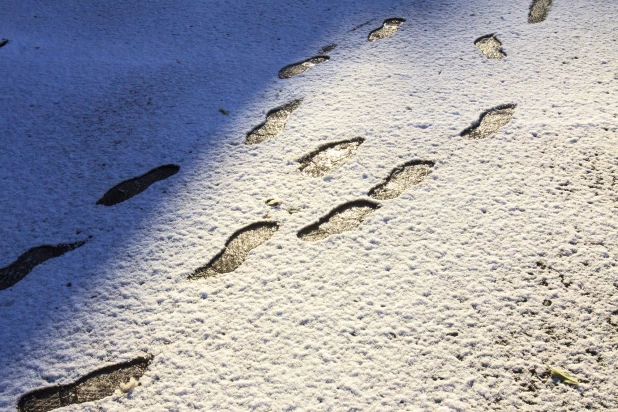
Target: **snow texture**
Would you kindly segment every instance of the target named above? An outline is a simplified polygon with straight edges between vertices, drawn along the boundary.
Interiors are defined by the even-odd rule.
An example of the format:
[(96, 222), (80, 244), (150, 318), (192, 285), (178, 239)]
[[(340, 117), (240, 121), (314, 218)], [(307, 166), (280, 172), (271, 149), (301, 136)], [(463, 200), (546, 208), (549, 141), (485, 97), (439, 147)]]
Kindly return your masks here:
[[(20, 397), (34, 390), (72, 383), (101, 368), (152, 354), (152, 363), (131, 392), (59, 409), (65, 411), (313, 410), (508, 411), (618, 410), (618, 347), (618, 223), (618, 116), (617, 1), (554, 1), (544, 22), (528, 24), (529, 3), (504, 0), (247, 1), (222, 2), (5, 0), (0, 15), (0, 38), (10, 39), (0, 50), (0, 194), (0, 267), (6, 267), (32, 247), (87, 241), (83, 246), (38, 265), (18, 283), (0, 292), (0, 411), (15, 411)], [(362, 199), (396, 167), (419, 158), (436, 163), (423, 182), (382, 204), (355, 229), (306, 243), (296, 235), (339, 205)], [(277, 221), (280, 230), (248, 254), (243, 264), (231, 272), (189, 282), (188, 276), (218, 254), (237, 229), (262, 221)], [(312, 179), (301, 175), (297, 159), (322, 145), (361, 136), (366, 140), (344, 165)], [(102, 194), (120, 182), (166, 164), (180, 165), (180, 172), (114, 207), (95, 205)], [(245, 145), (246, 135), (271, 109), (302, 98), (304, 103), (288, 120), (284, 130), (267, 144)], [(517, 104), (511, 120), (487, 139), (473, 140), (459, 134), (485, 111), (506, 103)], [(284, 65), (306, 59), (333, 43), (329, 61), (284, 81), (276, 76)], [(494, 32), (507, 47), (508, 56), (499, 61), (482, 58), (473, 41)], [(407, 20), (393, 37), (369, 43), (369, 33), (393, 15)], [(552, 377), (546, 364), (581, 381), (573, 386)], [(266, 199), (280, 199), (280, 207), (267, 206)]]

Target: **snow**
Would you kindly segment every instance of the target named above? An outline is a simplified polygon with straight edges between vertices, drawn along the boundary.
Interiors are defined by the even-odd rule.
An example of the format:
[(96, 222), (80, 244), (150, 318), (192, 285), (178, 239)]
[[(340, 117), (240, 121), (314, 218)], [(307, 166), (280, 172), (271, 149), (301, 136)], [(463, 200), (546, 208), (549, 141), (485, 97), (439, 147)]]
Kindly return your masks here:
[[(0, 38), (10, 39), (0, 50), (0, 159), (0, 268), (8, 265), (30, 247), (88, 240), (84, 246), (39, 266), (13, 287), (0, 292), (0, 410), (14, 410), (19, 397), (33, 389), (72, 382), (96, 369), (150, 353), (155, 358), (138, 385), (127, 394), (62, 409), (83, 411), (286, 410), (597, 410), (618, 408), (616, 327), (608, 320), (618, 306), (616, 196), (618, 124), (615, 2), (555, 0), (544, 23), (527, 23), (529, 3), (503, 0), (351, 1), (314, 0), (209, 2), (185, 1), (92, 2), (9, 0), (3, 3)], [(296, 233), (346, 202), (362, 199), (397, 166), (414, 159), (436, 162), (426, 179), (397, 198), (385, 201), (357, 228), (317, 242), (303, 242)], [(276, 220), (281, 228), (234, 272), (191, 282), (186, 277), (217, 255), (233, 233), (254, 222)], [(297, 160), (321, 145), (358, 137), (366, 140), (343, 166), (317, 179), (301, 174)], [(111, 208), (94, 204), (112, 186), (164, 164), (178, 164), (180, 172)], [(270, 110), (300, 97), (304, 101), (289, 117), (283, 132), (268, 142), (245, 146), (246, 133), (262, 122)], [(458, 135), (488, 109), (516, 103), (512, 121), (489, 138), (472, 141)], [(337, 43), (328, 60), (291, 79), (277, 79), (280, 68), (315, 56), (322, 47)], [(495, 32), (507, 56), (501, 60), (486, 60), (473, 41)], [(387, 18), (406, 18), (394, 36), (371, 43), (366, 37)], [(577, 387), (550, 380), (545, 363), (582, 381)], [(265, 203), (274, 197), (282, 202), (277, 209)]]

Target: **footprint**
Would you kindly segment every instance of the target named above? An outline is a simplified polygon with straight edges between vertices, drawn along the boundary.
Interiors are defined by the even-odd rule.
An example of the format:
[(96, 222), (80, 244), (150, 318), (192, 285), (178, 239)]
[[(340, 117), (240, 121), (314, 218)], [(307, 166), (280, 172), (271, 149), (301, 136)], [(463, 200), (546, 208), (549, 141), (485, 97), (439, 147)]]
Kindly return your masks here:
[(329, 52), (333, 50), (337, 47), (337, 44), (333, 44), (335, 43), (322, 47), (318, 53), (319, 54), (321, 55)]
[(414, 160), (394, 169), (386, 180), (369, 191), (369, 196), (378, 200), (389, 200), (398, 197), (411, 187), (418, 184), (423, 181), (430, 172), (431, 168), (436, 164), (431, 161), (426, 161)]
[(99, 400), (113, 394), (118, 390), (122, 392), (128, 392), (132, 387), (137, 385), (137, 381), (141, 378), (148, 368), (153, 357), (149, 356), (137, 358), (131, 361), (102, 368), (83, 377), (71, 384), (38, 389), (22, 396), (18, 403), (18, 411), (23, 412), (44, 412), (70, 405)]
[(366, 139), (358, 138), (330, 143), (322, 146), (297, 161), (301, 164), (300, 169), (303, 174), (313, 177), (321, 177), (329, 172), (338, 168), (354, 155), (358, 148)]
[(274, 109), (268, 112), (265, 122), (261, 124), (248, 133), (245, 143), (248, 144), (256, 144), (264, 142), (273, 138), (283, 131), (287, 120), (293, 111), (299, 107), (303, 99), (296, 99), (280, 107)]
[(532, 23), (531, 24), (543, 22), (546, 18), (550, 7), (552, 3), (552, 0), (533, 0), (530, 7), (528, 18), (528, 23)]
[(316, 56), (301, 62), (292, 64), (285, 67), (279, 71), (278, 76), (281, 79), (285, 79), (290, 78), (299, 74), (303, 73), (308, 70), (312, 67), (316, 65), (330, 60), (330, 56)]
[(506, 57), (506, 53), (501, 49), (502, 43), (494, 34), (488, 34), (490, 35), (483, 36), (474, 41), (475, 46), (479, 49), (484, 56), (489, 59), (502, 59)]
[(274, 222), (258, 222), (239, 230), (232, 235), (226, 243), (224, 249), (217, 255), (206, 265), (197, 269), (194, 273), (189, 276), (189, 279), (203, 278), (234, 271), (245, 261), (250, 251), (261, 245), (268, 240), (278, 231), (279, 227), (278, 223)]
[(406, 20), (402, 18), (392, 18), (384, 20), (382, 27), (381, 27), (370, 32), (368, 39), (370, 41), (375, 41), (389, 37), (397, 33), (398, 29)]
[(0, 38), (0, 48), (4, 46), (8, 43), (9, 40), (7, 39), (2, 38), (1, 40)]
[(516, 105), (514, 104), (506, 104), (490, 109), (482, 114), (477, 122), (459, 134), (463, 137), (467, 137), (474, 140), (486, 138), (490, 136), (511, 122)]
[(86, 243), (86, 241), (80, 241), (68, 244), (60, 244), (55, 246), (47, 245), (32, 248), (24, 253), (14, 262), (8, 266), (0, 269), (0, 291), (11, 287), (21, 280), (33, 270), (37, 266), (52, 258), (58, 257), (68, 252), (80, 247)]
[(357, 200), (341, 205), (322, 218), (316, 223), (310, 225), (300, 230), (297, 235), (301, 240), (314, 242), (324, 239), (332, 235), (341, 233), (355, 229), (364, 221), (367, 216), (380, 207), (380, 205), (376, 203), (364, 200)]
[(100, 200), (98, 200), (96, 204), (101, 204), (107, 206), (111, 206), (127, 200), (142, 192), (155, 182), (166, 179), (175, 174), (179, 171), (180, 167), (176, 165), (170, 164), (155, 168), (145, 174), (122, 182), (107, 191)]

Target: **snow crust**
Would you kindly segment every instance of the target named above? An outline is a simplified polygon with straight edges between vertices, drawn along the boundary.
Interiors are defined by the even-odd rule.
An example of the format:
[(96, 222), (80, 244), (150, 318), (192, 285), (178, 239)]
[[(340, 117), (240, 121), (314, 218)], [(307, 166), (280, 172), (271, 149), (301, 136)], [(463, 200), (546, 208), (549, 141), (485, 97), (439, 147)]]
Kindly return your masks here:
[[(610, 410), (618, 408), (616, 325), (611, 316), (618, 308), (616, 196), (618, 172), (617, 2), (556, 0), (543, 23), (527, 24), (529, 3), (503, 0), (351, 1), (118, 1), (97, 2), (6, 0), (2, 7), (0, 37), (10, 39), (0, 50), (0, 268), (8, 265), (30, 247), (88, 240), (84, 246), (41, 265), (13, 287), (0, 292), (0, 410), (14, 410), (20, 396), (36, 388), (70, 383), (98, 368), (151, 353), (155, 356), (149, 369), (130, 393), (61, 409), (66, 411), (307, 410), (401, 410), (424, 411), (514, 410)], [(397, 166), (415, 158), (436, 162), (426, 179), (395, 199), (386, 201), (356, 229), (316, 242), (302, 242), (296, 232), (346, 202), (362, 199)], [(278, 221), (281, 228), (234, 272), (189, 282), (186, 277), (217, 255), (233, 232), (262, 220)], [(366, 140), (343, 166), (318, 179), (301, 175), (297, 160), (322, 144), (359, 137)], [(110, 187), (164, 164), (181, 165), (178, 173), (113, 208), (94, 204)], [(244, 138), (272, 108), (303, 98), (278, 137), (258, 145), (244, 145)], [(472, 141), (458, 135), (486, 110), (504, 104), (517, 104), (512, 121), (490, 138)], [(315, 56), (322, 47), (336, 43), (329, 60), (292, 79), (277, 79), (281, 67)], [(484, 59), (473, 42), (487, 33), (496, 33), (509, 55), (500, 61)], [(366, 37), (387, 18), (405, 18), (395, 35), (372, 43)], [(551, 380), (545, 363), (566, 371), (583, 382), (576, 387)], [(281, 199), (280, 208), (266, 205), (268, 198)]]

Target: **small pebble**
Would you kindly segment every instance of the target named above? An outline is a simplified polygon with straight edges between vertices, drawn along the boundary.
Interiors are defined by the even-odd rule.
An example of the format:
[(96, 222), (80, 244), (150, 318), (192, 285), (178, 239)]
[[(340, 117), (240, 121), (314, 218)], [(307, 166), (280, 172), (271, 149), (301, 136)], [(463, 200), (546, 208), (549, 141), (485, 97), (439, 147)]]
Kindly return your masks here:
[(124, 393), (126, 393), (138, 385), (138, 381), (133, 377), (131, 377), (129, 381), (126, 383), (122, 383), (119, 385), (119, 389)]

